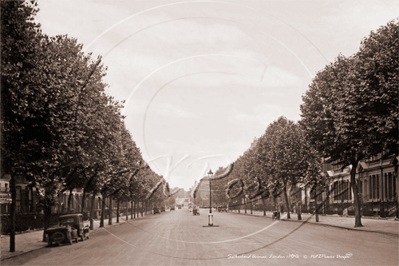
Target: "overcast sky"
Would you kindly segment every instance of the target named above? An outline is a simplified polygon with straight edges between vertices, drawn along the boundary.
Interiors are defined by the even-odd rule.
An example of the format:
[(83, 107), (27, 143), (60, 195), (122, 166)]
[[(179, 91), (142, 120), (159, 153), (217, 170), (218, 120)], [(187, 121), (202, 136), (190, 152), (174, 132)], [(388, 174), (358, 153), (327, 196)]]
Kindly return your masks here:
[[(336, 58), (339, 53), (349, 56), (358, 51), (361, 39), (398, 16), (399, 0), (380, 0), (341, 1), (337, 0), (311, 1), (224, 0), (220, 1), (126, 0), (39, 0), (39, 12), (36, 18), (41, 24), (43, 32), (51, 36), (65, 34), (78, 39), (86, 52), (92, 52), (94, 57), (102, 55), (102, 62), (109, 68), (105, 80), (108, 85), (107, 92), (118, 100), (128, 100), (125, 106), (126, 124), (146, 160), (156, 159), (150, 165), (154, 171), (166, 177), (172, 187), (182, 187), (188, 190), (206, 169), (206, 162), (215, 173), (219, 166), (226, 166), (229, 161), (234, 161), (248, 149), (254, 138), (262, 135), (268, 125), (282, 115), (294, 121), (299, 120), (301, 99), (316, 73)], [(167, 158), (163, 155), (171, 155), (173, 165), (186, 156), (184, 161), (167, 175)], [(195, 161), (213, 155), (219, 155), (205, 160)]]

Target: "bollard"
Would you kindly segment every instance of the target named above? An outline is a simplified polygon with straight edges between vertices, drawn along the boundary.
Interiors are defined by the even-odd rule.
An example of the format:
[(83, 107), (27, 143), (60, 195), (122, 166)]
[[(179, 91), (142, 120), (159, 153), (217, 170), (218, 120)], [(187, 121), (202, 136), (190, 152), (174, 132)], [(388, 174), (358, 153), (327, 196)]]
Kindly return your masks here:
[(214, 214), (210, 213), (208, 215), (208, 226), (213, 226), (213, 215)]

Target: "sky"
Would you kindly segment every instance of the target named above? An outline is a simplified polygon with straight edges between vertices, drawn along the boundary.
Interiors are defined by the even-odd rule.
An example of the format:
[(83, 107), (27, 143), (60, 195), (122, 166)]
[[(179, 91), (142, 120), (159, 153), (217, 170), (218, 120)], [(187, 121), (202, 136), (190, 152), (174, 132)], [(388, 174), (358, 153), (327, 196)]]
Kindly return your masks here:
[(316, 74), (340, 54), (349, 56), (357, 52), (362, 39), (381, 26), (398, 17), (399, 0), (324, 0), (303, 1), (297, 0), (253, 0), (187, 1), (165, 0), (38, 0), (40, 10), (36, 17), (44, 33), (51, 36), (64, 35), (77, 39), (86, 53), (92, 53), (93, 60), (101, 56), (102, 62), (108, 69), (104, 80), (108, 85), (106, 92), (117, 100), (126, 102), (123, 111), (126, 126), (152, 170), (165, 177), (171, 187), (180, 187), (187, 190), (210, 170), (214, 171), (234, 161), (248, 149), (253, 141), (264, 133), (268, 125), (282, 115), (293, 121), (300, 120), (301, 96), (305, 93)]

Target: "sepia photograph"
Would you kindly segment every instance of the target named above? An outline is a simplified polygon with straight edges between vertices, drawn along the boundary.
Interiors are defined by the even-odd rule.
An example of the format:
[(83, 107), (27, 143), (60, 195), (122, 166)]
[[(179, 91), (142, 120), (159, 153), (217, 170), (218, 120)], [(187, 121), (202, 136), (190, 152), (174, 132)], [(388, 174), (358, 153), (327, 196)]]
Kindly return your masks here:
[(399, 2), (395, 0), (1, 0), (1, 76), (0, 265), (46, 265), (175, 266), (274, 265), (399, 265), (399, 176), (398, 172), (399, 150)]

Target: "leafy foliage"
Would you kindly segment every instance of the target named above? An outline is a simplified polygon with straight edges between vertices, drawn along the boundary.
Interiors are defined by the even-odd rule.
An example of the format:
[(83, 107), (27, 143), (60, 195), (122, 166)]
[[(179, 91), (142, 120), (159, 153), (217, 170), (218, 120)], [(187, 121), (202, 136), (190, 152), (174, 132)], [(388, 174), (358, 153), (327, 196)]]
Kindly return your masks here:
[(351, 178), (352, 188), (354, 193), (355, 211), (356, 219), (355, 226), (361, 226), (360, 215), (360, 205), (355, 172), (359, 161), (371, 155), (388, 150), (392, 153), (398, 154), (398, 102), (397, 91), (399, 64), (397, 53), (399, 46), (399, 22), (391, 21), (385, 26), (380, 28), (362, 41), (359, 52), (347, 58), (340, 54), (336, 60), (317, 74), (303, 98), (304, 103), (301, 105), (302, 117), (301, 123), (305, 129), (308, 139), (321, 154), (332, 161), (336, 160), (347, 165), (352, 165)]

